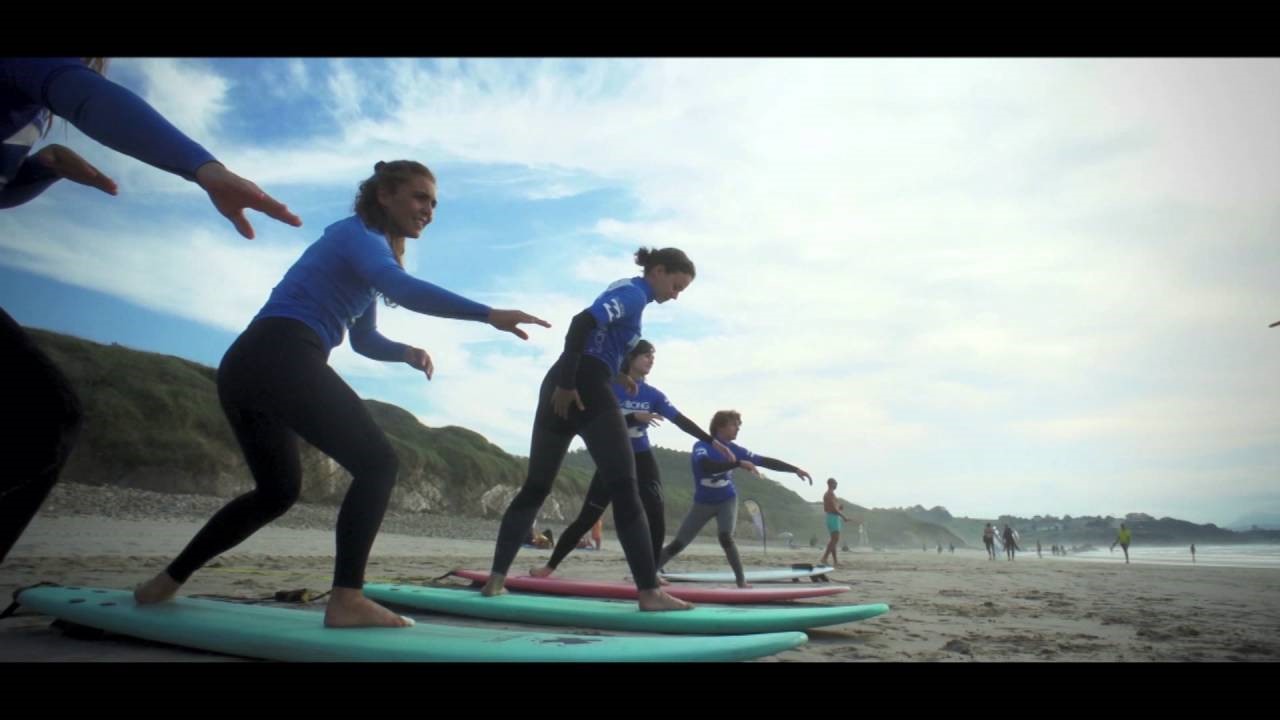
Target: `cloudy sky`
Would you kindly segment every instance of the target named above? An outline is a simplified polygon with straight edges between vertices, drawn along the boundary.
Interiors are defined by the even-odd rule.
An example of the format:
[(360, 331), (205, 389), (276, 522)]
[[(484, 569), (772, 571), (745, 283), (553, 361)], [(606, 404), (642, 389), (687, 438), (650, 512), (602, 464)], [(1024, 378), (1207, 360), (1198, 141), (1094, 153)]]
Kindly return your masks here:
[[(440, 203), (433, 226), (409, 247), (410, 272), (481, 302), (526, 310), (554, 323), (525, 343), (481, 325), (380, 309), (384, 335), (429, 349), (436, 378), (336, 350), (331, 362), (362, 396), (399, 404), (431, 426), (465, 425), (513, 454), (525, 455), (539, 380), (561, 349), (568, 320), (612, 281), (635, 273), (631, 255), (638, 246), (680, 246), (697, 262), (698, 279), (678, 301), (647, 309), (644, 334), (658, 347), (652, 382), (701, 425), (719, 408), (743, 413), (742, 445), (808, 469), (819, 480), (813, 489), (784, 474), (779, 481), (816, 501), (828, 475), (841, 479), (841, 495), (866, 506), (943, 505), (959, 516), (1147, 513), (1225, 525), (1256, 511), (1280, 513), (1280, 328), (1267, 329), (1280, 313), (1280, 61), (1268, 59), (934, 59), (466, 60), (278, 59), (116, 59), (108, 74), (141, 95), (235, 171), (257, 182), (304, 218), (299, 230), (254, 216), (257, 240), (243, 240), (192, 184), (102, 148), (59, 121), (45, 141), (70, 145), (119, 181), (119, 198), (66, 182), (0, 217), (0, 304), (21, 323), (215, 364), (291, 263), (329, 224), (348, 216), (356, 187), (378, 160), (417, 158), (438, 175)], [(653, 432), (657, 445), (688, 450), (692, 440), (672, 426)]]

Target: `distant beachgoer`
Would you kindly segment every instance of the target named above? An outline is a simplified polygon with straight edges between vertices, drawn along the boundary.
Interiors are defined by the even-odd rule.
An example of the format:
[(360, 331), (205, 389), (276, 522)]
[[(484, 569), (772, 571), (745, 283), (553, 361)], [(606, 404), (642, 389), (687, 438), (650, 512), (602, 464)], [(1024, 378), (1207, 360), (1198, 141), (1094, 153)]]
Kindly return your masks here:
[(985, 526), (983, 532), (983, 542), (989, 556), (989, 560), (993, 560), (996, 558), (995, 551), (995, 529), (992, 524), (988, 522)]
[(1004, 546), (1008, 561), (1013, 561), (1015, 558), (1015, 551), (1019, 549), (1014, 531), (1010, 525), (1006, 524), (1003, 532)]
[[(848, 522), (849, 518), (842, 513), (843, 505), (838, 502), (835, 490), (839, 482), (834, 478), (828, 478), (827, 483), (828, 489), (823, 498), (826, 526), (830, 536), (827, 546), (821, 558), (820, 563), (825, 564), (828, 555), (832, 558), (832, 567), (839, 567), (836, 548), (839, 541), (843, 522)], [(848, 549), (846, 544), (844, 550)]]
[(527, 539), (524, 544), (530, 546), (543, 549), (549, 548), (554, 545), (554, 537), (553, 532), (548, 528), (541, 533), (537, 533), (536, 529), (531, 528)]
[(1190, 550), (1193, 562), (1194, 564), (1195, 562), (1196, 549), (1194, 544), (1193, 542), (1190, 546)]
[(1042, 558), (1042, 548), (1041, 543), (1039, 539), (1037, 539), (1036, 549), (1038, 558)]
[(1124, 523), (1121, 523), (1118, 535), (1111, 547), (1112, 552), (1117, 543), (1121, 546), (1125, 556), (1125, 562), (1129, 565), (1129, 555), (1128, 551), (1131, 540), (1131, 532)]

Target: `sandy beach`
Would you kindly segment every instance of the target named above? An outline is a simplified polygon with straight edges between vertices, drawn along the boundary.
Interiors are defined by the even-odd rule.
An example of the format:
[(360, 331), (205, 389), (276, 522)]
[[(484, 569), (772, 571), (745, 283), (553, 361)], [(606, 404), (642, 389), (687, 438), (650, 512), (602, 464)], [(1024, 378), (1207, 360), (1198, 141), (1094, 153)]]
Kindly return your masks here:
[[(889, 603), (892, 612), (870, 620), (812, 631), (807, 645), (758, 662), (901, 661), (954, 662), (1277, 661), (1280, 657), (1280, 569), (1081, 562), (1024, 554), (1015, 561), (989, 561), (982, 551), (958, 550), (953, 554), (889, 549), (845, 552), (832, 580), (853, 586), (853, 592), (807, 602), (829, 604)], [(0, 569), (0, 589), (7, 601), (15, 589), (42, 581), (127, 589), (159, 570), (188, 541), (220, 499), (79, 486), (59, 487)], [(328, 590), (331, 577), (332, 521), (337, 508), (298, 506), (286, 516), (194, 576), (183, 593), (261, 598), (286, 589)], [(457, 567), (488, 569), (497, 521), (433, 516), (390, 516), (373, 550), (367, 577), (369, 582), (428, 583)], [(0, 661), (219, 661), (236, 659), (114, 637), (91, 639), (73, 638), (50, 626), (51, 618), (24, 610), (0, 622)], [(604, 551), (575, 553), (560, 567), (563, 576), (621, 580), (629, 572), (617, 541), (607, 532)], [(821, 549), (747, 546), (741, 548), (745, 565), (756, 567), (817, 561)], [(685, 551), (669, 570), (726, 570), (719, 545), (699, 541)], [(548, 557), (548, 551), (524, 549), (512, 570), (521, 573)], [(426, 621), (500, 627), (517, 626), (413, 613)], [(465, 585), (450, 577), (440, 583)]]

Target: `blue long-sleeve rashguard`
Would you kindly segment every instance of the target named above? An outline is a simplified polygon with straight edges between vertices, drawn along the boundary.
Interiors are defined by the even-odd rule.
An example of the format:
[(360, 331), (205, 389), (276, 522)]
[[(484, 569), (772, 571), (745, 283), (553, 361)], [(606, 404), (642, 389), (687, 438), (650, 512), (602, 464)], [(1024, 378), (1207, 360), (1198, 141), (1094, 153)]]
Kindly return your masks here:
[(358, 216), (352, 216), (327, 226), (321, 238), (311, 245), (287, 272), (256, 317), (287, 317), (301, 321), (314, 330), (329, 350), (342, 343), (345, 331), (350, 328), (352, 348), (362, 355), (382, 361), (402, 361), (407, 345), (389, 340), (377, 332), (376, 303), (379, 293), (398, 305), (420, 313), (456, 319), (487, 320), (491, 308), (409, 275), (396, 261), (384, 235), (367, 227)]

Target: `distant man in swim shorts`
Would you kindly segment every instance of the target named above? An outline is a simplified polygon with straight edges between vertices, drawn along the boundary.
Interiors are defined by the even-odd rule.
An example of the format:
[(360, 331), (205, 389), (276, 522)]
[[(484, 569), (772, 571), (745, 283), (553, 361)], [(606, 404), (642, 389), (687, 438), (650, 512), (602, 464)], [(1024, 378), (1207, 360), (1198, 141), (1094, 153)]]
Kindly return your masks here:
[(838, 503), (835, 492), (838, 484), (836, 478), (828, 478), (827, 483), (828, 489), (823, 498), (824, 509), (825, 513), (826, 527), (830, 534), (830, 538), (825, 551), (819, 563), (825, 563), (829, 554), (832, 559), (832, 567), (839, 567), (837, 555), (838, 543), (843, 522), (850, 520), (842, 514), (843, 505)]

